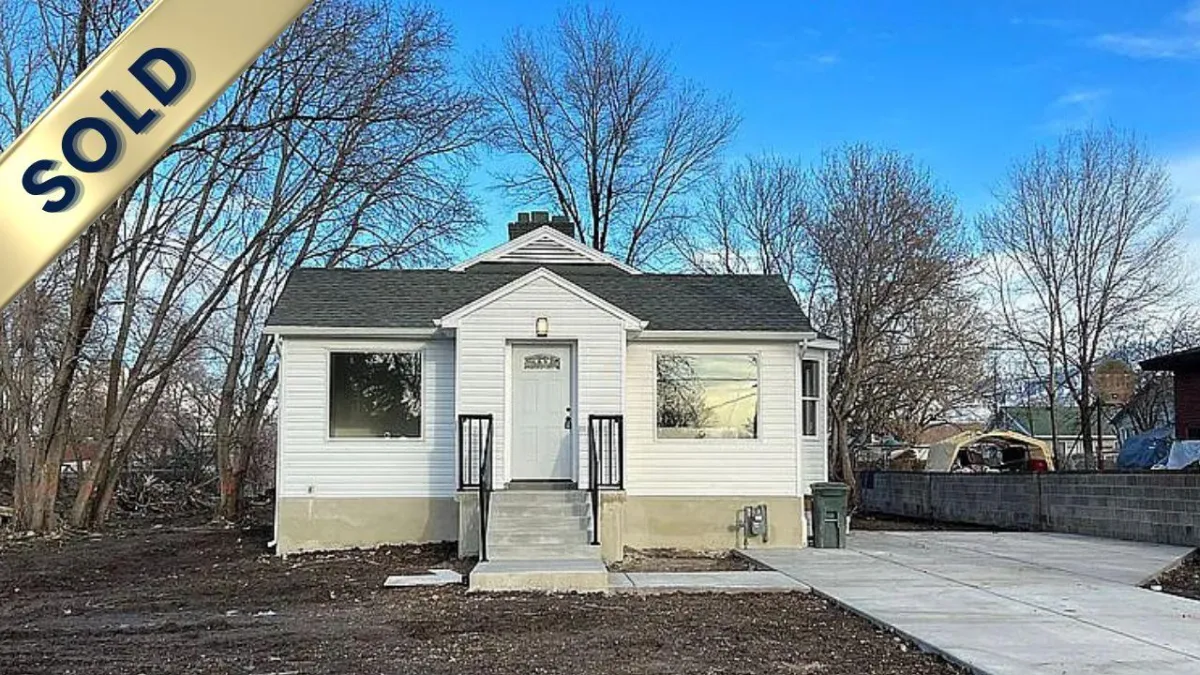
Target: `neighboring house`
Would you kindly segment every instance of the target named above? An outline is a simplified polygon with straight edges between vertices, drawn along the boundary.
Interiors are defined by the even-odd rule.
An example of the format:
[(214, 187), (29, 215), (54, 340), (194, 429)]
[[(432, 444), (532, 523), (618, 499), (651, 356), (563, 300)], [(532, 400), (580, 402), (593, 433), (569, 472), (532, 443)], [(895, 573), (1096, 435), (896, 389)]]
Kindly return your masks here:
[(1136, 421), (1127, 409), (1123, 408), (1115, 413), (1110, 421), (1118, 440), (1118, 444), (1122, 444), (1131, 437), (1136, 436), (1139, 432)]
[(1181, 440), (1200, 440), (1200, 346), (1141, 361), (1142, 370), (1157, 371), (1169, 371), (1173, 372), (1174, 390), (1174, 418), (1175, 438)]
[(1119, 443), (1123, 443), (1130, 438), (1155, 429), (1169, 427), (1173, 437), (1175, 428), (1174, 411), (1174, 404), (1171, 397), (1166, 397), (1165, 401), (1157, 402), (1152, 408), (1136, 398), (1129, 404), (1119, 409), (1109, 420), (1118, 438)]
[[(574, 240), (572, 225), (542, 213), (523, 214), (509, 227), (510, 241), (447, 270), (378, 270), (302, 269), (292, 274), (267, 322), (267, 331), (279, 337), (281, 362), (276, 523), (278, 553), (456, 539), (463, 555), (478, 549), (480, 465), (492, 448), (488, 541), (491, 559), (598, 555), (597, 533), (605, 558), (619, 558), (624, 548), (730, 549), (745, 543), (744, 508), (765, 505), (768, 537), (753, 545), (796, 546), (806, 543), (803, 498), (812, 483), (827, 480), (826, 358), (835, 344), (815, 331), (781, 276), (652, 274), (635, 269)], [(598, 505), (591, 498), (592, 487), (603, 490)]]
[[(1083, 469), (1084, 449), (1079, 410), (1072, 406), (1061, 406), (1055, 409), (1055, 422), (1058, 446), (1053, 453), (1060, 463), (1057, 470)], [(1053, 441), (1050, 410), (1049, 406), (1002, 406), (990, 425), (991, 428), (1017, 431), (1049, 443)], [(1110, 413), (1105, 413), (1101, 425), (1104, 468), (1116, 468), (1117, 435), (1108, 418)], [(1093, 414), (1091, 424), (1091, 437), (1096, 439), (1095, 417)]]
[(60, 467), (60, 475), (73, 474), (81, 478), (87, 472), (98, 451), (98, 444), (90, 439), (67, 444), (64, 451)]
[(946, 440), (965, 431), (984, 431), (986, 427), (986, 420), (959, 422), (937, 422), (926, 427), (919, 436), (916, 446), (926, 448)]

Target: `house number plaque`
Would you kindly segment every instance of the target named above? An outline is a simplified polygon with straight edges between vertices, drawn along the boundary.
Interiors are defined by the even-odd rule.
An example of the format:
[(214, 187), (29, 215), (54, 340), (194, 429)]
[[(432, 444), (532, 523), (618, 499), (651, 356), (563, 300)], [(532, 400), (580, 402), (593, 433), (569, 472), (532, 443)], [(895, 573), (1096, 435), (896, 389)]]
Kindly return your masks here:
[(561, 359), (557, 356), (546, 354), (532, 354), (524, 357), (524, 370), (559, 370), (561, 367)]

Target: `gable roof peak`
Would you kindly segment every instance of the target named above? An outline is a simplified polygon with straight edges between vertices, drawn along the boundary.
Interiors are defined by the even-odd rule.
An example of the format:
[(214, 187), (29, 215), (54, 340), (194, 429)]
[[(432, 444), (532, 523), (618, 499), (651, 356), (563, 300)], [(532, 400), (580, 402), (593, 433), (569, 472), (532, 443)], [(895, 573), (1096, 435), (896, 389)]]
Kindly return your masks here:
[(621, 320), (627, 330), (642, 330), (649, 324), (631, 313), (564, 278), (544, 267), (539, 267), (493, 291), (448, 313), (434, 322), (439, 328), (456, 328), (462, 318), (538, 280), (545, 280), (565, 290), (580, 299)]
[(516, 263), (546, 265), (556, 265), (601, 264), (610, 265), (629, 274), (642, 274), (639, 270), (568, 235), (556, 227), (554, 223), (547, 222), (505, 243), (471, 258), (450, 268), (451, 271), (462, 272), (479, 263)]

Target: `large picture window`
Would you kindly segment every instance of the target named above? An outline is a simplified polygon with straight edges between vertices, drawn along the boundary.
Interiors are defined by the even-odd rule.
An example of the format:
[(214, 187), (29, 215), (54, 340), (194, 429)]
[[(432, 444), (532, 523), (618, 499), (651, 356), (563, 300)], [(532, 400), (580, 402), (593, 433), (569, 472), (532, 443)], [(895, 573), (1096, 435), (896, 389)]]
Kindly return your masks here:
[(657, 354), (657, 435), (664, 439), (689, 439), (704, 438), (741, 439), (758, 438), (758, 420), (759, 363), (756, 355), (713, 355)]
[(818, 435), (818, 404), (820, 396), (820, 375), (819, 362), (812, 360), (802, 360), (801, 365), (801, 394), (802, 416), (802, 436), (814, 437)]
[(421, 367), (421, 355), (417, 352), (391, 352), (387, 353), (332, 353), (330, 371), (330, 436), (337, 438), (420, 438), (422, 434)]

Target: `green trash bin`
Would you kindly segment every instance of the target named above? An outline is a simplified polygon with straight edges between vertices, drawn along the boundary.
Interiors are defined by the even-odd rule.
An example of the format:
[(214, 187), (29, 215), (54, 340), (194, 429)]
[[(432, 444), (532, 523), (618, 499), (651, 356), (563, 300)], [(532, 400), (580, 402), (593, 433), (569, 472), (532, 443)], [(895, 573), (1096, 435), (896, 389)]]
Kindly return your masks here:
[(846, 529), (850, 488), (847, 484), (832, 482), (825, 482), (812, 484), (812, 512), (813, 544), (814, 548), (846, 548)]

